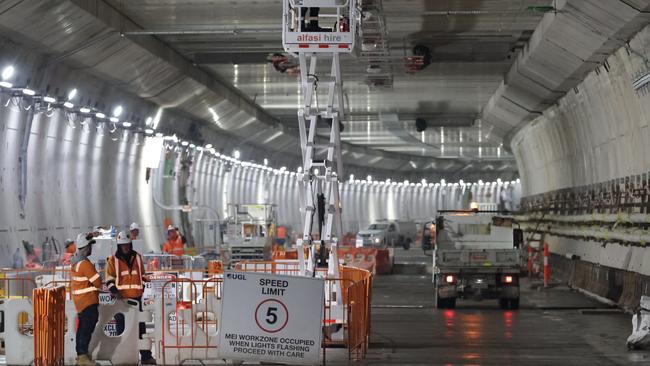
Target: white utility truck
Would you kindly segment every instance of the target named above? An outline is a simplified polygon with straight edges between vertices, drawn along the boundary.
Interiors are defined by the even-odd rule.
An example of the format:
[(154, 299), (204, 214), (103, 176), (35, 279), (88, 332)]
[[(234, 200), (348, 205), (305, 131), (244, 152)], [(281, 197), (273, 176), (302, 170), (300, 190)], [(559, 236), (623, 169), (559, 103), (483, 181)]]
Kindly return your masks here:
[(372, 224), (365, 230), (359, 231), (356, 238), (356, 247), (374, 247), (381, 248), (402, 246), (405, 249), (409, 249), (411, 245), (415, 240), (417, 231), (415, 222), (386, 220), (382, 220)]
[(226, 227), (226, 232), (224, 236), (225, 256), (227, 263), (233, 263), (245, 260), (270, 260), (272, 255), (272, 247), (275, 237), (276, 214), (275, 205), (269, 204), (228, 204), (228, 215)]
[(440, 211), (436, 221), (436, 241), (433, 253), (433, 278), (436, 308), (455, 308), (457, 298), (472, 298), (478, 300), (486, 298), (497, 299), (502, 308), (518, 309), (519, 305), (519, 284), (520, 264), (519, 259), (522, 235), (512, 217), (495, 212), (473, 211)]

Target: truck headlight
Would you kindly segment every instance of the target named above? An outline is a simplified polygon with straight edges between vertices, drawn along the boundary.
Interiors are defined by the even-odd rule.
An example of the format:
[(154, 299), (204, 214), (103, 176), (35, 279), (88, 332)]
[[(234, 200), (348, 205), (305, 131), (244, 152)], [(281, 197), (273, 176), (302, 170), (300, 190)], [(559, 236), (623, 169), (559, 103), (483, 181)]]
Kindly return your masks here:
[(379, 244), (381, 240), (379, 239), (381, 238), (375, 238), (374, 241), (376, 244)]

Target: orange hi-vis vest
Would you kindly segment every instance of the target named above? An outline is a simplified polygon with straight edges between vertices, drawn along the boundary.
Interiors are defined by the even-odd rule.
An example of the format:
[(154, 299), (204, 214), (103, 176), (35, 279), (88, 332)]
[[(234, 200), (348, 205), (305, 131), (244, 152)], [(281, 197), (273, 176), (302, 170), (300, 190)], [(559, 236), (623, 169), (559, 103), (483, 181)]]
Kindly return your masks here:
[(171, 239), (164, 243), (163, 248), (163, 252), (170, 254), (177, 255), (175, 256), (180, 256), (184, 255), (184, 245), (182, 239), (183, 238), (179, 235), (176, 240), (171, 240)]
[(107, 261), (106, 274), (106, 281), (109, 287), (115, 286), (118, 290), (120, 295), (124, 298), (136, 299), (142, 296), (144, 290), (143, 283), (143, 278), (145, 271), (140, 254), (136, 253), (132, 265), (131, 269), (125, 261), (114, 256), (109, 257)]
[(75, 264), (71, 269), (71, 291), (73, 302), (78, 313), (80, 313), (89, 306), (95, 304), (99, 304), (99, 296), (98, 292), (102, 285), (101, 279), (94, 266), (87, 258)]

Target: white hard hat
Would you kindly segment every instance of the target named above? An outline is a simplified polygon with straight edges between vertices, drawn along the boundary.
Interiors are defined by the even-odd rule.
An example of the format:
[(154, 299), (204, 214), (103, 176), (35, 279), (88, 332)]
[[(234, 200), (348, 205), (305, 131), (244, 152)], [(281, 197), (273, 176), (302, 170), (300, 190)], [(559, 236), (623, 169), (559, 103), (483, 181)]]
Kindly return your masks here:
[(86, 239), (86, 235), (88, 234), (83, 234), (83, 233), (78, 235), (75, 242), (78, 250), (79, 249), (84, 248), (95, 243), (95, 240), (91, 239), (91, 240)]
[(134, 222), (130, 225), (130, 229), (131, 231), (134, 230), (140, 230), (140, 229), (139, 225), (135, 222)]
[(174, 226), (170, 225), (167, 227), (167, 231), (177, 230), (176, 229)]
[(122, 231), (118, 233), (116, 238), (117, 242), (118, 245), (123, 244), (130, 244), (131, 242), (131, 240), (129, 236), (125, 231)]

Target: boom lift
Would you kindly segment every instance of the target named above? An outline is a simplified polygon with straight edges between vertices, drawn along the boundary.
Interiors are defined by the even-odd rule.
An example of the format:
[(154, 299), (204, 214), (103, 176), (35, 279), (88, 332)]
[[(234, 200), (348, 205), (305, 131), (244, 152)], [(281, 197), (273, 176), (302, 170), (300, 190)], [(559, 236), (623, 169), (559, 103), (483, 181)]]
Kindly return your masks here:
[[(339, 277), (337, 244), (342, 235), (341, 206), (339, 188), (339, 179), (343, 174), (340, 141), (340, 127), (345, 117), (344, 110), (340, 64), (340, 54), (349, 54), (354, 50), (359, 11), (354, 0), (284, 0), (283, 5), (283, 43), (285, 51), (299, 58), (302, 105), (298, 112), (299, 131), (303, 164), (300, 175), (303, 224), (302, 236), (297, 243), (301, 275), (315, 275), (317, 265), (324, 266), (326, 253), (329, 248), (328, 274)], [(331, 64), (330, 71), (324, 75), (316, 63), (322, 60)], [(312, 235), (315, 217), (318, 225), (320, 236), (317, 240)], [(309, 248), (309, 262), (305, 268), (304, 245)], [(327, 89), (327, 94), (319, 98), (318, 89)], [(328, 138), (316, 133), (327, 128)], [(320, 249), (317, 256), (316, 250), (317, 245)], [(335, 227), (336, 234), (331, 233)]]

